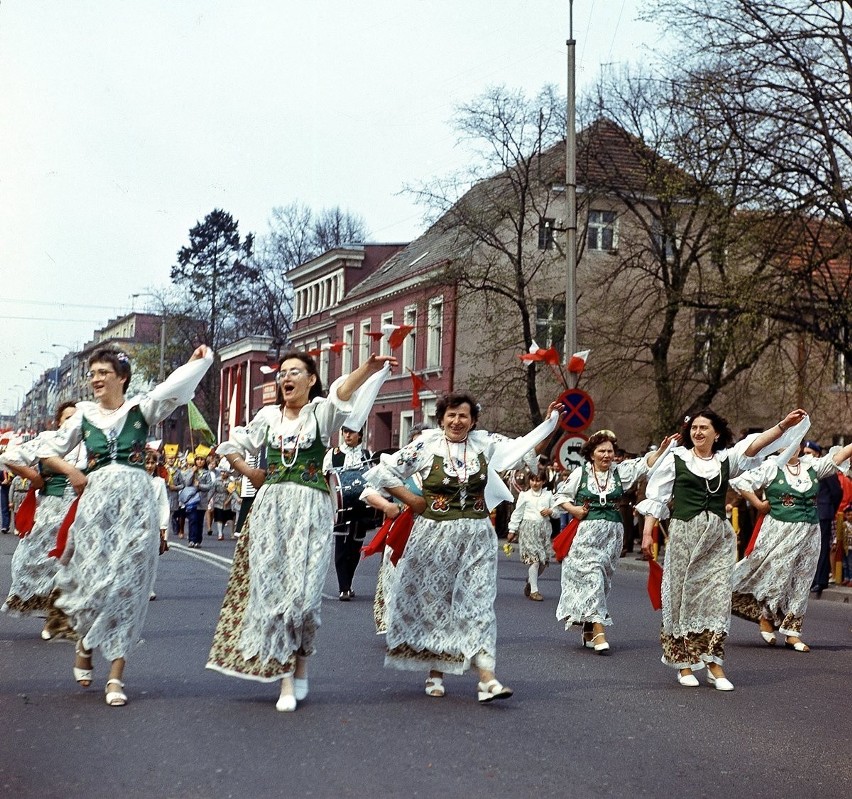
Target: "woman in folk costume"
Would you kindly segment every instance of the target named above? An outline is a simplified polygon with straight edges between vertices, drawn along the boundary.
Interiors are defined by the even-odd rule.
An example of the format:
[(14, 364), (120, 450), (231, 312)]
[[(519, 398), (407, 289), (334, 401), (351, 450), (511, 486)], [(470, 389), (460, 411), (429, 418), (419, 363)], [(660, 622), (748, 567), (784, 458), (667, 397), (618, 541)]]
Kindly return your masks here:
[[(508, 469), (527, 456), (533, 456), (532, 467), (538, 466), (531, 450), (546, 441), (558, 421), (559, 402), (548, 407), (548, 420), (524, 437), (512, 440), (500, 435), (474, 429), (480, 410), (475, 400), (467, 393), (454, 393), (437, 401), (436, 416), (441, 429), (425, 431), (419, 438), (393, 455), (383, 455), (379, 464), (366, 475), (370, 485), (402, 500), (418, 514), (402, 557), (397, 566), (395, 584), (388, 598), (385, 666), (406, 670), (429, 670), (425, 688), (428, 696), (444, 696), (443, 673), (462, 674), (472, 665), (479, 671), (478, 700), (483, 703), (512, 696), (512, 690), (498, 682), (495, 673), (496, 649), (496, 619), (494, 611), (497, 570), (497, 541), (488, 510), (512, 496), (496, 472)], [(423, 497), (418, 496), (405, 487), (405, 480), (417, 472), (422, 477)]]
[(601, 430), (591, 435), (580, 452), (587, 463), (570, 474), (563, 493), (555, 496), (553, 505), (569, 513), (579, 523), (567, 557), (562, 561), (561, 584), (562, 590), (556, 613), (558, 619), (565, 622), (566, 630), (575, 625), (582, 625), (582, 644), (600, 654), (607, 654), (611, 646), (605, 637), (605, 627), (613, 624), (607, 606), (613, 575), (622, 549), (624, 532), (619, 502), (625, 491), (629, 490), (639, 478), (647, 474), (678, 435), (664, 438), (659, 448), (639, 458), (614, 463), (616, 436), (611, 430)]
[(518, 536), (521, 561), (528, 566), (528, 576), (524, 589), (524, 595), (534, 601), (542, 601), (543, 597), (538, 589), (538, 577), (548, 565), (552, 549), (551, 540), (552, 529), (550, 519), (553, 512), (551, 507), (553, 495), (545, 486), (547, 479), (547, 472), (543, 468), (529, 475), (529, 488), (520, 492), (508, 524), (508, 532)]
[[(393, 357), (373, 355), (353, 373), (338, 378), (331, 386), (328, 398), (321, 397), (322, 387), (314, 358), (298, 351), (285, 354), (278, 373), (278, 403), (263, 407), (248, 426), (233, 428), (230, 439), (216, 449), (241, 474), (247, 477), (258, 490), (235, 551), (234, 561), (207, 667), (238, 678), (281, 684), (276, 709), (291, 712), (308, 693), (308, 658), (315, 652), (314, 639), (320, 620), (322, 590), (332, 550), (334, 508), (322, 468), (323, 459), (333, 437), (344, 423), (361, 428), (389, 367), (397, 362)], [(245, 457), (267, 448), (267, 470), (248, 466)]]
[[(759, 624), (761, 637), (769, 646), (776, 643), (776, 629), (786, 637), (785, 645), (799, 652), (808, 652), (809, 648), (800, 637), (810, 589), (820, 550), (820, 533), (816, 502), (820, 479), (837, 471), (852, 456), (852, 444), (833, 448), (823, 457), (799, 456), (799, 443), (794, 441), (785, 452), (767, 459), (762, 465), (731, 480), (730, 485), (764, 515), (751, 551), (734, 568), (732, 612), (736, 615)], [(756, 492), (763, 490), (764, 499), (760, 499)]]
[[(106, 686), (106, 704), (123, 707), (127, 701), (122, 682), (126, 657), (139, 642), (156, 573), (160, 536), (160, 515), (151, 481), (144, 468), (145, 448), (149, 427), (169, 416), (177, 407), (188, 402), (213, 360), (213, 352), (204, 345), (194, 351), (189, 362), (176, 370), (151, 392), (126, 400), (125, 395), (132, 371), (127, 354), (111, 349), (97, 350), (89, 360), (89, 377), (95, 401), (78, 403), (76, 413), (56, 435), (42, 442), (38, 452), (46, 468), (65, 474), (80, 497), (56, 581), (59, 594), (54, 605), (65, 614), (78, 637), (74, 676), (83, 687), (90, 685), (93, 677), (92, 650), (98, 646), (111, 665)], [(62, 459), (83, 440), (88, 458), (85, 477)]]
[[(2, 611), (23, 615), (48, 613), (48, 617), (40, 636), (45, 640), (57, 637), (65, 637), (71, 632), (63, 615), (52, 609), (55, 576), (59, 566), (58, 559), (49, 555), (55, 544), (57, 532), (74, 498), (74, 492), (66, 476), (43, 468), (39, 475), (36, 453), (43, 437), (54, 436), (52, 430), (18, 447), (11, 448), (0, 457), (0, 462), (11, 472), (28, 477), (39, 491), (39, 499), (33, 525), (29, 532), (23, 533), (12, 557), (11, 566), (12, 581), (8, 597), (2, 607)], [(75, 414), (75, 402), (66, 402), (59, 405), (55, 417), (56, 426), (60, 428)], [(85, 448), (80, 444), (65, 457), (74, 468), (83, 468), (85, 464)]]
[[(725, 512), (725, 499), (730, 479), (755, 466), (771, 452), (801, 438), (799, 425), (807, 425), (806, 413), (799, 409), (792, 411), (778, 424), (759, 434), (751, 435), (735, 445), (727, 422), (712, 410), (706, 409), (686, 421), (683, 433), (684, 446), (675, 447), (658, 465), (649, 479), (645, 499), (636, 507), (645, 517), (642, 545), (643, 553), (650, 559), (654, 527), (658, 520), (672, 517), (668, 530), (662, 588), (662, 662), (678, 670), (678, 683), (692, 688), (699, 684), (693, 672), (707, 665), (709, 683), (722, 692), (734, 690), (724, 671), (724, 643), (729, 630), (731, 607), (730, 597), (736, 554), (736, 538)], [(667, 503), (672, 500), (671, 513)]]

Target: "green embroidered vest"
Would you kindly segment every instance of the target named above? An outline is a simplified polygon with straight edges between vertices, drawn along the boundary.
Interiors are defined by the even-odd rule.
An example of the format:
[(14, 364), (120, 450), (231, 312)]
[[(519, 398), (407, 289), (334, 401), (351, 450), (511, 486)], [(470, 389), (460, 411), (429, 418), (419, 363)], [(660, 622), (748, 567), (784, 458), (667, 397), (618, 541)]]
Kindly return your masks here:
[(326, 450), (319, 434), (319, 429), (317, 425), (317, 434), (309, 448), (303, 449), (299, 448), (293, 459), (283, 460), (281, 449), (267, 444), (267, 476), (265, 482), (269, 484), (277, 484), (285, 482), (290, 482), (323, 491), (328, 492), (329, 488), (322, 470), (322, 465)]
[[(580, 485), (575, 498), (575, 504), (582, 505), (589, 501), (589, 511), (585, 520), (603, 520), (615, 522), (622, 522), (621, 516), (616, 503), (623, 495), (622, 483), (616, 469), (611, 470), (612, 484), (612, 489), (604, 495), (595, 494), (589, 490), (587, 479), (593, 466), (589, 465), (583, 467), (583, 475), (580, 481)], [(601, 502), (601, 495), (604, 496), (604, 503)]]
[(440, 456), (434, 456), (432, 466), (428, 475), (423, 482), (423, 495), (426, 501), (426, 509), (422, 515), (430, 520), (439, 521), (466, 519), (482, 519), (490, 515), (484, 500), (484, 493), (487, 480), (487, 463), (481, 452), (478, 457), (479, 470), (468, 475), (465, 483), (460, 483), (457, 476), (448, 476), (444, 470), (444, 459)]
[(112, 463), (118, 463), (144, 469), (144, 454), (149, 428), (139, 406), (135, 405), (128, 411), (121, 431), (116, 435), (113, 427), (105, 431), (95, 426), (84, 417), (82, 423), (82, 432), (88, 455), (86, 472), (90, 473)]
[(680, 457), (674, 456), (676, 477), (674, 484), (672, 518), (688, 521), (705, 511), (726, 519), (725, 504), (730, 469), (727, 459), (721, 462), (720, 474), (708, 480), (693, 473)]
[(803, 522), (811, 524), (818, 524), (817, 497), (819, 487), (816, 472), (812, 469), (807, 469), (811, 480), (811, 487), (805, 491), (800, 491), (789, 484), (783, 469), (779, 468), (776, 476), (773, 480), (765, 489), (765, 496), (770, 505), (770, 514), (772, 518), (784, 522)]

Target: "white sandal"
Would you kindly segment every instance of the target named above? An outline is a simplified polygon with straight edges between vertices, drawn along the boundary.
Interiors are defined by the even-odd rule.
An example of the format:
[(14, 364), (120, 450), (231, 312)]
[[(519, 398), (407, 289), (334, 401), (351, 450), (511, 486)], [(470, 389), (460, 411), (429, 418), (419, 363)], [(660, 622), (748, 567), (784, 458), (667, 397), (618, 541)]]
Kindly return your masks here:
[[(123, 692), (124, 684), (120, 679), (112, 678), (107, 681), (106, 686), (105, 700), (107, 705), (114, 707), (120, 707), (127, 705), (127, 695)], [(118, 686), (118, 690), (110, 690), (110, 685), (114, 685)]]
[(495, 677), (486, 683), (478, 682), (478, 701), (481, 703), (488, 703), (496, 699), (510, 698), (513, 694), (512, 689), (503, 686)]
[[(588, 645), (592, 647), (596, 653), (602, 654), (609, 651), (610, 645), (605, 639), (605, 633), (599, 632), (592, 636)], [(599, 638), (604, 638), (603, 643), (594, 643)]]
[[(296, 710), (297, 704), (297, 700), (295, 694), (294, 680), (290, 677), (283, 677), (281, 685), (281, 692), (276, 703), (276, 710), (280, 712), (292, 712)], [(289, 691), (285, 690), (289, 687)]]
[[(93, 667), (85, 668), (79, 668), (75, 665), (73, 668), (74, 679), (83, 687), (89, 687), (93, 679)], [(80, 658), (85, 659), (89, 659), (91, 664), (92, 651), (86, 652), (79, 639), (75, 646), (75, 655)]]
[(762, 630), (760, 630), (760, 634), (762, 638), (768, 645), (773, 646), (775, 645), (777, 639), (775, 633)]
[(425, 692), (428, 696), (435, 697), (443, 697), (445, 694), (445, 688), (443, 684), (443, 677), (431, 677), (431, 676), (426, 679), (425, 688)]

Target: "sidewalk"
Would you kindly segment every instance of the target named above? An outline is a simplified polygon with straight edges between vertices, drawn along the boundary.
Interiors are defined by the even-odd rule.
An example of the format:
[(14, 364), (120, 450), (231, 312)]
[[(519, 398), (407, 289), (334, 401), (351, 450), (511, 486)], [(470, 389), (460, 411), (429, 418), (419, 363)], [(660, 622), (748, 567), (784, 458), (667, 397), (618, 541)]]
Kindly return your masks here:
[[(830, 584), (828, 588), (824, 590), (819, 598), (812, 593), (808, 602), (827, 601), (842, 603), (852, 606), (852, 587), (847, 587)], [(642, 571), (647, 573), (647, 565), (636, 552), (628, 553), (619, 559), (617, 568), (632, 571)]]

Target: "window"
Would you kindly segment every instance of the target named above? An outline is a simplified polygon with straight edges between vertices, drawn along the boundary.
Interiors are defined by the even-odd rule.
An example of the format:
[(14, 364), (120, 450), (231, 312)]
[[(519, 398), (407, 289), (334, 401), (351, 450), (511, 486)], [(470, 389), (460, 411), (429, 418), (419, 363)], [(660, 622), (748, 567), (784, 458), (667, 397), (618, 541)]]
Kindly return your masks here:
[(540, 217), (539, 221), (538, 234), (538, 248), (541, 250), (553, 249), (553, 233), (556, 219)]
[(318, 365), (319, 376), (324, 388), (328, 386), (329, 382), (329, 350), (321, 347), (330, 343), (328, 339), (323, 340), (316, 345), (321, 349), (320, 353), (317, 359)]
[(342, 374), (347, 374), (353, 370), (354, 352), (354, 325), (348, 325), (343, 329), (342, 340), (345, 344), (341, 354), (341, 366)]
[(359, 365), (363, 364), (368, 360), (372, 350), (372, 340), (368, 334), (371, 332), (371, 321), (369, 319), (360, 321), (359, 350)]
[(403, 411), (400, 415), (400, 421), (399, 446), (401, 447), (407, 445), (410, 439), (411, 430), (414, 424), (414, 411)]
[[(416, 306), (410, 306), (404, 309), (403, 318), (403, 325), (410, 326), (414, 329), (406, 336), (403, 342), (402, 351), (402, 365), (403, 369), (408, 369), (415, 370), (417, 313)], [(403, 438), (404, 441), (408, 440)]]
[(443, 298), (435, 298), (429, 301), (427, 320), (427, 351), (426, 364), (427, 368), (439, 367), (442, 362), (443, 326)]
[(561, 358), (563, 354), (565, 331), (565, 300), (537, 300), (536, 305), (536, 328), (535, 339), (539, 346), (546, 349), (551, 347), (555, 347)]
[[(389, 345), (387, 336), (383, 336), (380, 343), (380, 355), (390, 355), (391, 351)], [(381, 326), (389, 325), (393, 324), (393, 312), (383, 313), (381, 317)]]
[(589, 250), (611, 251), (617, 248), (616, 215), (615, 211), (590, 210), (588, 215), (587, 246)]

